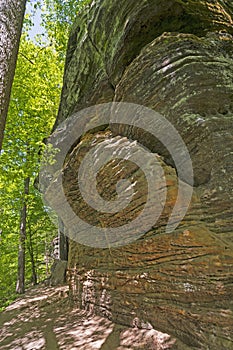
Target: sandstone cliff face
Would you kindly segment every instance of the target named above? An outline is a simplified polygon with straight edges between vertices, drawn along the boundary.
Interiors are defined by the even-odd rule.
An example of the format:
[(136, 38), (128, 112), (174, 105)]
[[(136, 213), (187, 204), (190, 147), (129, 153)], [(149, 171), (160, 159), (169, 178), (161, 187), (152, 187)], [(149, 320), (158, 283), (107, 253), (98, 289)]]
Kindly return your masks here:
[(134, 152), (134, 140), (146, 147), (148, 152), (159, 155), (160, 163), (165, 172), (167, 191), (166, 204), (161, 216), (153, 227), (137, 240), (117, 248), (99, 249), (79, 244), (71, 239), (69, 255), (69, 277), (73, 297), (82, 307), (106, 316), (115, 322), (131, 326), (139, 318), (139, 326), (151, 325), (156, 329), (169, 334), (177, 339), (173, 349), (233, 349), (233, 255), (232, 251), (233, 241), (233, 89), (233, 8), (231, 1), (189, 0), (149, 1), (103, 0), (93, 2), (87, 10), (77, 19), (69, 40), (62, 98), (56, 126), (75, 112), (92, 105), (111, 101), (137, 103), (153, 109), (167, 118), (175, 127), (184, 140), (192, 159), (194, 172), (194, 191), (188, 212), (176, 230), (171, 233), (165, 233), (165, 227), (177, 198), (178, 182), (177, 169), (167, 149), (147, 132), (139, 128), (116, 124), (105, 125), (101, 128), (85, 134), (73, 146), (66, 158), (63, 171), (63, 185), (68, 201), (76, 214), (89, 223), (98, 226), (120, 226), (136, 217), (146, 202), (148, 189), (142, 172), (134, 164), (117, 159), (110, 162), (99, 172), (97, 181), (100, 195), (107, 200), (112, 200), (116, 194), (115, 184), (120, 179), (128, 179), (135, 184), (135, 195), (127, 209), (115, 214), (101, 214), (86, 204), (80, 193), (76, 177), (83, 158), (94, 145), (103, 143), (102, 152), (120, 139), (122, 148), (132, 145), (128, 152)]

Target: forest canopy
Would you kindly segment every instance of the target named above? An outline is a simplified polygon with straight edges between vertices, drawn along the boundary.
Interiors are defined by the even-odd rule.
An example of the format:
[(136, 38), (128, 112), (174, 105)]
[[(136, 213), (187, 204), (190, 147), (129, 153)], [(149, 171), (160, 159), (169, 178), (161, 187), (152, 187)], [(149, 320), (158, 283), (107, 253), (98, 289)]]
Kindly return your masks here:
[[(19, 270), (19, 258), (25, 260), (25, 286), (38, 283), (49, 275), (51, 262), (51, 242), (57, 234), (57, 229), (48, 216), (48, 209), (42, 201), (41, 196), (35, 185), (39, 170), (41, 153), (45, 146), (44, 141), (49, 135), (53, 126), (57, 113), (62, 85), (62, 81), (65, 59), (66, 47), (71, 24), (79, 11), (88, 1), (74, 1), (47, 0), (43, 1), (28, 1), (17, 59), (17, 64), (12, 88), (3, 144), (0, 161), (0, 209), (1, 213), (0, 232), (0, 309), (10, 303), (15, 297), (16, 283), (24, 269)], [(31, 38), (30, 33), (33, 27), (35, 18), (38, 13), (41, 18), (42, 33)]]

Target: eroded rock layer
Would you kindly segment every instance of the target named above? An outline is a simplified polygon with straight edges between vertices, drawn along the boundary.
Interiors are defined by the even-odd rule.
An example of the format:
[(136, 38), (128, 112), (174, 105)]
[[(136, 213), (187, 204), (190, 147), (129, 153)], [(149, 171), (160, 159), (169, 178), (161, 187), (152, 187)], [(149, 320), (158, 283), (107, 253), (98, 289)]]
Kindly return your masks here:
[[(73, 298), (82, 307), (104, 315), (117, 323), (133, 326), (136, 319), (142, 328), (151, 325), (156, 329), (169, 334), (177, 339), (173, 349), (229, 349), (233, 348), (233, 196), (233, 41), (232, 35), (233, 7), (230, 1), (180, 0), (158, 1), (103, 0), (94, 2), (78, 17), (70, 37), (68, 49), (63, 91), (57, 125), (77, 111), (94, 104), (114, 101), (136, 103), (150, 108), (162, 114), (177, 130), (186, 144), (193, 164), (194, 176), (194, 189), (192, 199), (186, 215), (176, 230), (166, 234), (166, 225), (177, 198), (179, 180), (176, 165), (167, 149), (154, 136), (142, 129), (114, 123), (88, 132), (77, 141), (67, 155), (63, 170), (63, 185), (67, 200), (75, 213), (85, 221), (98, 227), (120, 227), (134, 219), (143, 211), (148, 195), (148, 189), (143, 172), (131, 162), (114, 159), (101, 168), (97, 177), (98, 192), (105, 200), (114, 201), (117, 195), (116, 184), (119, 180), (126, 179), (133, 183), (134, 195), (129, 205), (118, 213), (100, 213), (85, 203), (79, 188), (77, 173), (84, 158), (95, 145), (102, 145), (95, 154), (96, 159), (108, 149), (118, 143), (122, 149), (127, 148), (129, 153), (135, 153), (135, 145), (139, 144), (156, 158), (164, 172), (167, 190), (166, 203), (160, 217), (151, 229), (137, 239), (119, 247), (95, 248), (80, 244), (74, 239), (70, 241), (69, 262), (69, 278)], [(52, 192), (56, 194), (56, 181), (51, 186)], [(158, 192), (165, 186), (162, 180)], [(53, 196), (59, 204), (59, 195)]]

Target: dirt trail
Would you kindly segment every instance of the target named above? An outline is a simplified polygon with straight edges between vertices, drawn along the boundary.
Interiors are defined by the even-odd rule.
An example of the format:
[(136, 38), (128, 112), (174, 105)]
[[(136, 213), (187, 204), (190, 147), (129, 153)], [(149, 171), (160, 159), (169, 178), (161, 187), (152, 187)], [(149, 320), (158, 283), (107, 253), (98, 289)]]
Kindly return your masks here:
[(140, 330), (136, 328), (126, 328), (112, 323), (108, 320), (102, 317), (92, 315), (85, 311), (72, 307), (69, 302), (67, 286), (53, 288), (41, 287), (31, 289), (22, 297), (17, 300), (7, 308), (4, 312), (0, 314), (0, 350), (55, 350), (57, 349), (72, 350), (160, 350), (169, 349), (173, 342), (168, 335), (160, 333), (155, 330)]

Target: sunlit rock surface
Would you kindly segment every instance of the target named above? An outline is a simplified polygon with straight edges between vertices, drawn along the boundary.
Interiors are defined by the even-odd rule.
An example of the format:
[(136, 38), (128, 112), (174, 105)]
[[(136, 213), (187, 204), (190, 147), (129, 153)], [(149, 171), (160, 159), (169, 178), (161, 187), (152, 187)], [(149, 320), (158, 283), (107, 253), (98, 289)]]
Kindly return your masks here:
[(126, 137), (131, 144), (135, 140), (158, 158), (166, 176), (167, 195), (165, 208), (153, 228), (137, 240), (121, 247), (101, 249), (93, 248), (71, 241), (69, 255), (69, 279), (73, 299), (83, 308), (105, 316), (119, 324), (132, 326), (137, 318), (140, 327), (147, 328), (149, 324), (160, 331), (178, 339), (171, 349), (233, 349), (233, 254), (232, 250), (233, 232), (233, 83), (233, 7), (231, 1), (152, 0), (146, 1), (104, 0), (94, 2), (76, 21), (69, 41), (63, 91), (56, 126), (77, 111), (98, 103), (116, 101), (137, 103), (151, 108), (165, 116), (175, 127), (182, 137), (190, 153), (194, 170), (194, 190), (189, 210), (177, 229), (171, 233), (165, 233), (165, 227), (175, 203), (178, 189), (178, 180), (175, 165), (165, 147), (143, 130), (115, 124), (105, 125), (102, 129), (85, 134), (71, 149), (64, 164), (63, 183), (68, 201), (76, 214), (91, 224), (98, 226), (113, 225), (120, 226), (136, 216), (146, 202), (147, 188), (143, 174), (130, 163), (114, 160), (101, 169), (97, 179), (99, 192), (105, 200), (114, 200), (116, 193), (116, 182), (123, 178), (134, 182), (135, 195), (130, 205), (123, 212), (113, 215), (100, 214), (84, 202), (78, 188), (77, 175), (82, 160), (95, 144), (105, 142), (106, 148), (117, 137)]

